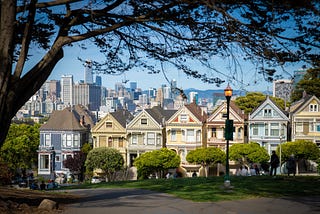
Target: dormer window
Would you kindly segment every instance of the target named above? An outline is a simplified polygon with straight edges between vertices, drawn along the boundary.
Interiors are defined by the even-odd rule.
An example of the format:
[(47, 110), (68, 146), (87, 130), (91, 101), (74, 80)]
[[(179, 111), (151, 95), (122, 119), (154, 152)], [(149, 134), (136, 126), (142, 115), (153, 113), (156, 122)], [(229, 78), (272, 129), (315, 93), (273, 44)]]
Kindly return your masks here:
[(106, 128), (112, 128), (112, 122), (106, 122)]
[(318, 105), (316, 104), (310, 104), (309, 107), (309, 111), (312, 112), (318, 112)]
[(141, 119), (141, 125), (147, 125), (147, 119)]
[(264, 117), (271, 117), (272, 115), (272, 113), (271, 109), (264, 109)]
[(188, 120), (188, 115), (186, 114), (181, 114), (180, 117), (180, 122), (187, 122)]

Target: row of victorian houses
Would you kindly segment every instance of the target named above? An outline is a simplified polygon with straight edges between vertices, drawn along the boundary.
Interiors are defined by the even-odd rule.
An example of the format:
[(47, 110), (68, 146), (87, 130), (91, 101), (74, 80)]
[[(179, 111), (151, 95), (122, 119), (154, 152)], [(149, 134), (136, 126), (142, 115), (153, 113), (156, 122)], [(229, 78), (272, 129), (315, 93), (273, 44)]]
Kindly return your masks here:
[[(83, 143), (90, 142), (94, 148), (103, 147), (110, 147), (118, 149), (124, 157), (126, 167), (131, 167), (136, 157), (143, 153), (165, 147), (175, 151), (181, 158), (181, 167), (187, 170), (195, 170), (195, 165), (187, 162), (186, 157), (189, 151), (202, 147), (219, 147), (224, 150), (226, 144), (224, 134), (227, 106), (225, 102), (209, 114), (194, 103), (182, 105), (178, 110), (165, 110), (158, 106), (143, 110), (134, 116), (126, 110), (121, 110), (107, 114), (104, 118), (97, 122), (90, 112), (81, 106), (70, 107), (60, 111), (55, 111), (46, 123), (40, 129), (40, 144), (38, 152), (38, 175), (46, 177), (56, 173), (62, 173), (67, 174), (69, 170), (63, 166), (63, 160), (80, 150)], [(292, 104), (288, 112), (283, 110), (267, 96), (263, 102), (247, 116), (232, 100), (230, 104), (229, 118), (234, 121), (233, 138), (229, 146), (239, 143), (256, 142), (267, 149), (269, 154), (280, 144), (287, 141), (294, 141), (300, 139), (310, 140), (320, 146), (320, 101), (317, 97), (307, 95), (300, 100)]]

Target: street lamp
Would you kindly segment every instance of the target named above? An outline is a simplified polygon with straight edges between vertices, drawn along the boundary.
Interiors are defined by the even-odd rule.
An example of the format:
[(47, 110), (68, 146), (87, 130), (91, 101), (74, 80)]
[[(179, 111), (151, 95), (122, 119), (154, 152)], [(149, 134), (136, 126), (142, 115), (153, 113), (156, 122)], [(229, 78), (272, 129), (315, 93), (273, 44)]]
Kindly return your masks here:
[(280, 150), (279, 148), (280, 152), (279, 156), (280, 154), (279, 160), (280, 164), (280, 174), (282, 174), (282, 169), (281, 168), (282, 168), (281, 164), (282, 164), (281, 160), (282, 162), (281, 156), (282, 158), (282, 141), (284, 138), (284, 136), (280, 136), (280, 142), (279, 146), (280, 144)]
[(227, 102), (227, 116), (225, 124), (225, 131), (226, 149), (226, 172), (225, 181), (225, 185), (230, 185), (229, 172), (229, 140), (233, 140), (233, 120), (229, 120), (229, 116), (230, 100), (231, 99), (233, 90), (232, 89), (228, 83), (228, 85), (224, 91), (224, 94), (226, 98)]

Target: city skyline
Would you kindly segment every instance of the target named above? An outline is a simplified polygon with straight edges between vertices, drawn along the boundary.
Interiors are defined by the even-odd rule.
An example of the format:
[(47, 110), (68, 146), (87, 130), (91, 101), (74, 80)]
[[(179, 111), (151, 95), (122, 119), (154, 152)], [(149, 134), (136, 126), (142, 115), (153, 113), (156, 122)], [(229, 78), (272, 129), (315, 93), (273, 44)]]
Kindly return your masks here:
[[(102, 86), (109, 88), (113, 88), (116, 83), (126, 82), (126, 87), (129, 87), (128, 82), (137, 82), (139, 88), (146, 89), (151, 88), (160, 88), (162, 84), (170, 85), (170, 81), (174, 79), (177, 81), (177, 87), (184, 89), (193, 88), (201, 90), (220, 89), (224, 89), (227, 85), (229, 83), (233, 89), (245, 91), (272, 91), (272, 82), (268, 82), (264, 80), (262, 74), (258, 74), (257, 69), (245, 61), (241, 70), (246, 70), (246, 72), (241, 71), (242, 77), (236, 76), (233, 77), (234, 80), (227, 81), (227, 80), (218, 87), (214, 84), (203, 83), (201, 80), (186, 76), (182, 71), (178, 71), (165, 66), (164, 67), (165, 72), (157, 74), (149, 74), (145, 71), (139, 71), (139, 69), (131, 70), (123, 74), (119, 75), (98, 74), (102, 79)], [(62, 75), (73, 75), (75, 83), (85, 79), (84, 75), (85, 65), (78, 59), (79, 55), (83, 59), (102, 61), (102, 57), (95, 48), (89, 47), (87, 51), (78, 50), (77, 47), (69, 48), (65, 48), (65, 57), (58, 63), (49, 77), (48, 80), (60, 80)], [(295, 67), (287, 68), (287, 70), (278, 72), (276, 75), (282, 75), (284, 80), (292, 77), (294, 70), (300, 69), (302, 65), (296, 65)], [(226, 74), (231, 72), (226, 68), (221, 67), (220, 77), (229, 78)], [(290, 74), (288, 71), (290, 68)], [(218, 72), (217, 76), (219, 76)]]

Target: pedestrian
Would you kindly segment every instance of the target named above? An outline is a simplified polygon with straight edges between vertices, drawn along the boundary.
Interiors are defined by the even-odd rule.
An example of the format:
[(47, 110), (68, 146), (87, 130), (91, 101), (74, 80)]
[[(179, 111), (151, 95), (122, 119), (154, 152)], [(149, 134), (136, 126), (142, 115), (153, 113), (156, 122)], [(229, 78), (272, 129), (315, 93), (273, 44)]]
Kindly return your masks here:
[(46, 188), (46, 185), (44, 181), (42, 181), (40, 185), (40, 189), (43, 190), (47, 189)]
[(254, 168), (256, 175), (260, 175), (260, 171), (257, 165), (258, 164), (254, 164)]
[(192, 177), (197, 177), (197, 173), (194, 171), (192, 175)]
[(293, 154), (289, 157), (289, 158), (286, 164), (286, 165), (288, 176), (290, 176), (290, 174), (293, 174), (294, 177), (296, 173), (296, 161)]
[(276, 176), (276, 172), (277, 168), (278, 167), (280, 162), (279, 163), (279, 158), (276, 153), (277, 152), (273, 151), (272, 152), (270, 163), (271, 167), (270, 172), (271, 177), (272, 175)]

